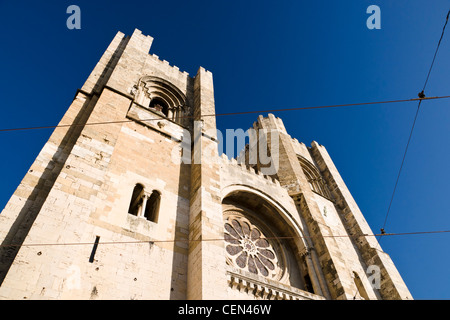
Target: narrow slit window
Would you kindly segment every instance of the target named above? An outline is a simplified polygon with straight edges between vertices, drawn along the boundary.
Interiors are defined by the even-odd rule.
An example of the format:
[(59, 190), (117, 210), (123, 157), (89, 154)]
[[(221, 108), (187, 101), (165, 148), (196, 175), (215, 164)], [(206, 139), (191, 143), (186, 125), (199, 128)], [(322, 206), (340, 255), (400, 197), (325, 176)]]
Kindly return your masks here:
[(100, 238), (101, 237), (97, 236), (96, 237), (93, 248), (92, 249), (91, 254), (89, 260), (90, 263), (93, 263), (94, 261), (95, 254), (99, 243)]

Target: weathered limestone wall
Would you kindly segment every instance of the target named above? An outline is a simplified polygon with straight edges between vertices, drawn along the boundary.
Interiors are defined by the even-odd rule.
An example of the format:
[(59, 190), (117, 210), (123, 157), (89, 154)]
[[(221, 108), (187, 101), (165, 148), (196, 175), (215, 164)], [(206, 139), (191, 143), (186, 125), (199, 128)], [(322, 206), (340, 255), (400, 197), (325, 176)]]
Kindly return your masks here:
[[(380, 299), (412, 299), (411, 295), (388, 254), (383, 252), (376, 238), (370, 235), (374, 234), (369, 226), (334, 164), (324, 146), (320, 145), (316, 142), (312, 142), (311, 153), (323, 175), (336, 201), (336, 207), (340, 213), (341, 220), (344, 224), (340, 229), (345, 231), (349, 236), (348, 239), (352, 240), (352, 244), (358, 251), (358, 255), (361, 259), (365, 271), (369, 265), (374, 265), (380, 268), (381, 274), (381, 287), (374, 292)], [(361, 278), (366, 284), (366, 274), (358, 273)], [(349, 261), (356, 261), (351, 259), (351, 253), (347, 256)], [(370, 292), (371, 290), (366, 288)]]
[[(177, 143), (146, 127), (133, 123), (85, 126), (25, 240), (26, 243), (93, 243), (96, 236), (100, 236), (100, 244), (93, 264), (88, 261), (93, 245), (71, 246), (22, 247), (19, 252), (0, 290), (3, 297), (16, 298), (103, 298), (123, 299), (138, 298), (160, 299), (173, 298), (184, 298), (186, 293), (186, 277), (190, 171), (185, 165), (176, 165), (168, 161)], [(132, 191), (136, 183), (141, 183), (146, 187), (160, 191), (162, 196), (158, 223), (128, 215), (128, 209)], [(88, 122), (123, 119), (130, 103), (127, 99), (105, 88)], [(155, 241), (151, 244), (121, 243), (131, 241)], [(120, 283), (128, 283), (128, 290), (122, 290)], [(179, 242), (158, 242), (158, 240), (183, 240)], [(119, 242), (119, 244), (101, 244), (101, 242)], [(75, 290), (68, 278), (76, 282)], [(69, 277), (75, 269), (76, 274)]]
[[(220, 169), (217, 161), (218, 151), (216, 136), (216, 123), (214, 117), (206, 117), (202, 119), (202, 115), (215, 114), (215, 106), (212, 73), (200, 67), (195, 78), (194, 91), (194, 119), (196, 120), (195, 131), (193, 138), (194, 144), (192, 155), (189, 230), (188, 289), (187, 298), (195, 300), (206, 299), (226, 299), (226, 282), (224, 249), (223, 236), (223, 223), (220, 192)], [(210, 239), (220, 239), (217, 241), (210, 241)]]

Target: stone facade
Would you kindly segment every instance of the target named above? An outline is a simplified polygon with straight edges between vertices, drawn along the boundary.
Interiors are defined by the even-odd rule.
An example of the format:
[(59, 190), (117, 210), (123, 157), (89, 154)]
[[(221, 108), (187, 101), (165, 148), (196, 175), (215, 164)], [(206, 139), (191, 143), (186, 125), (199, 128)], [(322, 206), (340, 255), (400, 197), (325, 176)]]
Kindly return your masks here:
[(324, 147), (314, 141), (309, 148), (286, 133), (282, 120), (271, 114), (267, 117), (260, 116), (253, 125), (256, 132), (271, 132), (265, 138), (259, 134), (253, 144), (263, 141), (270, 150), (278, 165), (276, 172), (266, 173), (264, 163), (251, 163), (251, 142), (237, 160), (219, 154), (215, 117), (213, 74), (201, 67), (194, 77), (149, 53), (153, 39), (137, 30), (130, 37), (118, 32), (82, 88), (78, 90), (70, 107), (30, 168), (0, 215), (0, 299), (290, 299), (294, 300), (353, 299), (413, 299), (389, 256), (382, 250)]

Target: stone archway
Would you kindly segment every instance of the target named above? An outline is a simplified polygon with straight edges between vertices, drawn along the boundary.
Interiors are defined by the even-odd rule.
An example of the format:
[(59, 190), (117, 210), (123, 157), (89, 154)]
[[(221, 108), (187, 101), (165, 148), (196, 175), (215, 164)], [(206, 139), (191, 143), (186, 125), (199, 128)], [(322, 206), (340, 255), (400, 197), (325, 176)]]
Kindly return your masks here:
[[(258, 190), (242, 185), (235, 185), (224, 188), (222, 206), (224, 222), (224, 230), (227, 271), (229, 275), (229, 282), (242, 287), (243, 281), (253, 288), (249, 291), (258, 298), (264, 298), (263, 293), (268, 286), (274, 295), (296, 298), (307, 296), (314, 293), (321, 294), (321, 292), (315, 292), (311, 278), (315, 279), (315, 274), (308, 257), (308, 246), (299, 223), (295, 219), (295, 212), (290, 212), (269, 196)], [(262, 289), (260, 293), (257, 288)]]

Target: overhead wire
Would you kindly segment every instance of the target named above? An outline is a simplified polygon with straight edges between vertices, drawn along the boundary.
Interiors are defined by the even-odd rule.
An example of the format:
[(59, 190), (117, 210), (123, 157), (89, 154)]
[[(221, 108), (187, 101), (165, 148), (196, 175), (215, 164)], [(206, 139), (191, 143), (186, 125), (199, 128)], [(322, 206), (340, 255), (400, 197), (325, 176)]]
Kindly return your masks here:
[[(108, 245), (127, 244), (164, 243), (187, 242), (201, 242), (224, 241), (228, 240), (224, 238), (209, 238), (204, 239), (178, 239), (156, 240), (145, 240), (123, 241), (111, 241), (79, 242), (46, 243), (33, 243), (11, 244), (2, 244), (0, 247), (31, 247), (54, 246), (67, 246), (90, 245)], [(320, 235), (324, 238), (350, 238), (386, 236), (397, 236), (416, 235), (435, 234), (450, 233), (450, 230), (436, 230), (432, 231), (405, 232), (393, 233), (376, 234), (342, 235)], [(261, 237), (255, 238), (252, 240), (267, 239), (275, 240), (294, 239), (311, 239), (311, 236), (301, 235), (303, 236), (292, 236), (270, 237)]]
[[(200, 118), (216, 116), (214, 117), (222, 116), (239, 115), (259, 113), (281, 112), (290, 111), (307, 110), (316, 109), (335, 108), (344, 107), (361, 106), (383, 104), (400, 103), (417, 101), (428, 100), (446, 99), (450, 98), (450, 95), (443, 95), (445, 96), (440, 96), (417, 98), (390, 100), (367, 102), (351, 103), (330, 105), (312, 106), (285, 108), (275, 109), (257, 110), (223, 113), (217, 113), (201, 115)], [(126, 119), (128, 120), (104, 121), (79, 124), (75, 123), (69, 124), (49, 125), (43, 126), (26, 127), (6, 128), (0, 129), (0, 132), (18, 131), (31, 130), (44, 129), (67, 128), (81, 126), (88, 126), (110, 124), (116, 124), (134, 122), (137, 120)], [(164, 120), (166, 119), (158, 117), (159, 118), (138, 119), (141, 122)], [(195, 116), (181, 116), (177, 119), (191, 119)]]
[[(382, 235), (384, 234), (388, 218), (395, 195), (399, 181), (405, 161), (406, 156), (408, 151), (413, 133), (420, 110), (421, 104), (425, 97), (425, 93), (424, 92), (428, 83), (429, 78), (436, 59), (437, 54), (443, 38), (448, 21), (450, 14), (450, 9), (447, 14), (445, 22), (436, 48), (434, 54), (431, 65), (430, 65), (425, 82), (424, 83), (422, 90), (418, 95), (420, 99), (418, 104), (413, 122), (405, 149), (400, 167), (397, 176), (393, 191), (391, 197), (390, 201), (384, 221), (383, 226), (380, 230)], [(378, 239), (381, 240), (381, 238)]]

